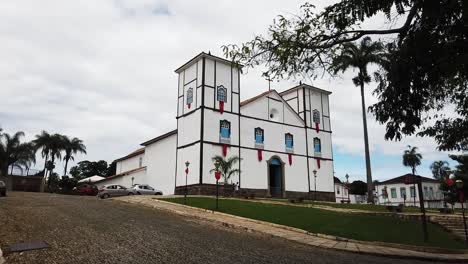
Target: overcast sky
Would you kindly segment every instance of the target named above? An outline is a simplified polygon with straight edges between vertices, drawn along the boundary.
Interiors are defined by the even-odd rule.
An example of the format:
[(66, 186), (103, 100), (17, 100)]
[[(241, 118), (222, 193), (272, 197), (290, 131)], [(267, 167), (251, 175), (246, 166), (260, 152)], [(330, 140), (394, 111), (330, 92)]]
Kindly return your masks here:
[[(221, 44), (246, 42), (256, 34), (263, 34), (276, 15), (297, 13), (303, 1), (291, 0), (257, 0), (253, 1), (205, 0), (190, 1), (126, 0), (73, 1), (55, 0), (2, 0), (0, 4), (0, 126), (7, 132), (24, 131), (28, 141), (42, 130), (74, 136), (84, 140), (88, 151), (88, 156), (77, 156), (75, 161), (104, 159), (109, 162), (138, 148), (140, 143), (176, 127), (177, 77), (174, 70), (203, 50), (222, 57)], [(349, 70), (340, 80), (328, 78), (302, 81), (333, 92), (330, 99), (336, 176), (343, 179), (348, 172), (352, 180), (365, 180), (365, 164), (359, 89), (353, 86), (351, 79), (355, 73)], [(430, 176), (429, 164), (436, 159), (448, 160), (447, 153), (437, 152), (433, 139), (408, 137), (400, 142), (389, 142), (384, 140), (385, 127), (376, 123), (372, 115), (368, 114), (373, 177), (380, 180), (400, 175), (410, 170), (401, 166), (401, 155), (408, 144), (418, 146), (424, 157), (423, 165), (418, 170), (421, 175)], [(243, 75), (241, 81), (241, 99), (246, 99), (268, 89), (268, 83), (261, 76), (260, 68)], [(272, 88), (282, 92), (300, 81), (272, 82)], [(370, 83), (365, 97), (369, 105), (377, 101), (371, 93), (376, 83)], [(386, 27), (381, 16), (372, 21), (372, 26), (380, 28)], [(313, 1), (319, 9), (331, 1)], [(36, 167), (41, 168), (44, 164), (39, 160)]]

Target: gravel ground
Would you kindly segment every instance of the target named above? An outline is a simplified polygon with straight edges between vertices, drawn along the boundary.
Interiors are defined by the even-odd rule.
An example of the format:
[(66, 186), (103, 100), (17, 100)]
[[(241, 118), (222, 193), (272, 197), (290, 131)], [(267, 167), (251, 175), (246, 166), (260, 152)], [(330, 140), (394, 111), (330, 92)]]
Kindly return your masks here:
[(186, 219), (170, 213), (111, 200), (99, 200), (94, 197), (71, 196), (37, 193), (10, 192), (8, 197), (0, 199), (0, 247), (4, 250), (12, 243), (30, 240), (45, 240), (51, 247), (47, 249), (6, 254), (7, 263), (188, 263), (360, 263), (429, 263), (410, 260), (401, 260), (320, 249), (305, 246), (277, 238), (226, 228), (198, 220)]

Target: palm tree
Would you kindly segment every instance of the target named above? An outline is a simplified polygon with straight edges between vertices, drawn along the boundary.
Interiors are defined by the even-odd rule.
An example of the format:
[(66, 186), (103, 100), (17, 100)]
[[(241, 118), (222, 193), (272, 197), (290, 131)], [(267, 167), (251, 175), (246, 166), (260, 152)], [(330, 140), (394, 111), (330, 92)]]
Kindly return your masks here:
[(56, 158), (60, 160), (62, 156), (61, 152), (65, 150), (65, 143), (64, 136), (59, 134), (54, 134), (50, 136), (49, 148), (51, 161), (48, 164), (49, 175), (52, 175), (53, 171), (55, 167), (55, 160)]
[(74, 156), (73, 155), (78, 153), (82, 153), (86, 154), (86, 147), (83, 143), (83, 141), (78, 138), (75, 137), (71, 139), (66, 136), (63, 136), (64, 143), (65, 157), (64, 155), (65, 164), (64, 171), (64, 175), (65, 177), (67, 173), (67, 169), (69, 160), (74, 160)]
[(46, 131), (42, 131), (41, 134), (34, 136), (37, 137), (33, 141), (34, 144), (36, 148), (36, 151), (40, 149), (41, 149), (41, 154), (44, 159), (44, 172), (43, 176), (45, 179), (46, 175), (47, 169), (46, 167), (50, 153), (51, 135)]
[(35, 162), (35, 149), (33, 143), (29, 142), (25, 143), (21, 143), (21, 139), (24, 135), (24, 133), (20, 131), (21, 132), (17, 132), (13, 135), (7, 134), (9, 133), (0, 134), (0, 175), (6, 176), (8, 173), (8, 168), (11, 167), (10, 174), (13, 174), (13, 170), (15, 167), (20, 169), (23, 174), (23, 166), (28, 170), (31, 165)]
[(19, 131), (12, 135), (6, 133), (2, 133), (0, 137), (0, 174), (4, 176), (8, 176), (8, 170), (9, 166), (13, 164), (17, 161), (17, 157), (21, 152), (24, 148), (22, 146), (21, 139), (24, 135), (24, 132)]
[[(235, 164), (241, 159), (237, 156), (232, 156), (226, 160), (221, 156), (217, 155), (212, 158), (213, 163), (214, 162), (218, 162), (220, 164), (219, 169), (223, 178), (224, 182), (224, 184), (227, 184), (229, 179), (234, 175), (239, 173), (241, 171), (238, 169), (234, 169)], [(211, 171), (210, 169), (210, 173), (216, 171), (216, 169), (212, 169)]]
[(408, 145), (408, 149), (404, 151), (403, 158), (403, 164), (405, 167), (409, 167), (412, 169), (413, 181), (413, 186), (414, 192), (413, 199), (414, 207), (416, 204), (416, 179), (415, 175), (417, 166), (421, 165), (422, 156), (421, 154), (417, 152), (418, 148)]
[(36, 152), (34, 144), (31, 142), (26, 142), (28, 143), (23, 143), (19, 145), (17, 149), (16, 160), (11, 166), (12, 171), (13, 171), (13, 167), (16, 167), (20, 169), (22, 174), (23, 172), (23, 168), (25, 168), (27, 172), (27, 176), (29, 174), (29, 170), (32, 165), (35, 164), (36, 160), (36, 156), (35, 154)]
[(364, 86), (372, 80), (366, 68), (370, 64), (380, 64), (383, 62), (384, 54), (384, 46), (379, 42), (373, 42), (370, 37), (364, 37), (358, 45), (351, 43), (347, 43), (343, 44), (341, 52), (338, 56), (334, 58), (331, 69), (335, 74), (339, 72), (344, 72), (350, 68), (358, 68), (358, 75), (352, 79), (355, 86), (360, 86), (361, 90), (361, 103), (364, 133), (365, 155), (366, 164), (367, 186), (368, 195), (367, 200), (370, 203), (374, 203), (373, 194), (372, 176), (371, 169), (368, 136), (366, 114), (366, 109), (364, 93)]
[(441, 182), (443, 182), (447, 179), (449, 175), (450, 169), (448, 162), (440, 160), (441, 161), (435, 161), (431, 164), (430, 168), (435, 179)]

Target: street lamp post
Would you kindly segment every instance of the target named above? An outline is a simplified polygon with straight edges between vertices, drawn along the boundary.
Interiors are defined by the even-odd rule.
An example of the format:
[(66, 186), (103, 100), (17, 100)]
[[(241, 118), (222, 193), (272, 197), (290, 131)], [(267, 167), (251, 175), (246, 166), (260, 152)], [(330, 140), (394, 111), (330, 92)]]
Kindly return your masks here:
[(464, 184), (462, 180), (459, 179), (454, 182), (456, 182), (456, 186), (458, 190), (459, 200), (461, 204), (462, 208), (463, 224), (464, 224), (465, 240), (467, 244), (468, 242), (468, 235), (466, 222), (465, 213), (464, 203), (465, 201), (463, 189), (463, 186)]
[(215, 171), (216, 185), (216, 210), (218, 210), (218, 206), (219, 192), (219, 187), (218, 183), (220, 176), (221, 173), (219, 171), (220, 163), (217, 159), (214, 163), (215, 167)]
[(187, 204), (187, 181), (188, 177), (189, 169), (190, 162), (188, 161), (186, 161), (185, 164), (186, 167), (185, 172), (186, 176), (185, 187), (184, 199), (184, 203)]
[(349, 194), (350, 190), (349, 180), (349, 176), (347, 173), (345, 177), (346, 178), (347, 184), (347, 189), (348, 199), (348, 203), (350, 203), (350, 192)]
[(316, 195), (317, 195), (316, 181), (317, 175), (317, 170), (314, 169), (313, 171), (314, 177), (314, 201), (318, 200), (317, 199)]

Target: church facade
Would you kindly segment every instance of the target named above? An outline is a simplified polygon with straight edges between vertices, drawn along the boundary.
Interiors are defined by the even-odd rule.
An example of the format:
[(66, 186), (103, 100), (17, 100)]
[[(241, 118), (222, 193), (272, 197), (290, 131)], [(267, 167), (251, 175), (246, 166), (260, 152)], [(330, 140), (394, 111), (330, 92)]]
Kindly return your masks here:
[(228, 181), (238, 185), (241, 192), (257, 196), (290, 198), (297, 197), (334, 201), (333, 158), (332, 150), (329, 101), (330, 92), (305, 84), (301, 84), (281, 92), (274, 90), (266, 91), (245, 101), (240, 102), (241, 84), (241, 70), (239, 66), (227, 60), (204, 53), (201, 53), (174, 71), (178, 74), (177, 129), (143, 143), (143, 148), (117, 160), (117, 174), (98, 184), (120, 184), (128, 186), (134, 183), (146, 183), (163, 190), (164, 194), (184, 194), (186, 186), (189, 194), (215, 194), (216, 180), (212, 171), (214, 167), (212, 157), (219, 155), (227, 159), (236, 155), (241, 160), (234, 166), (241, 171)]

